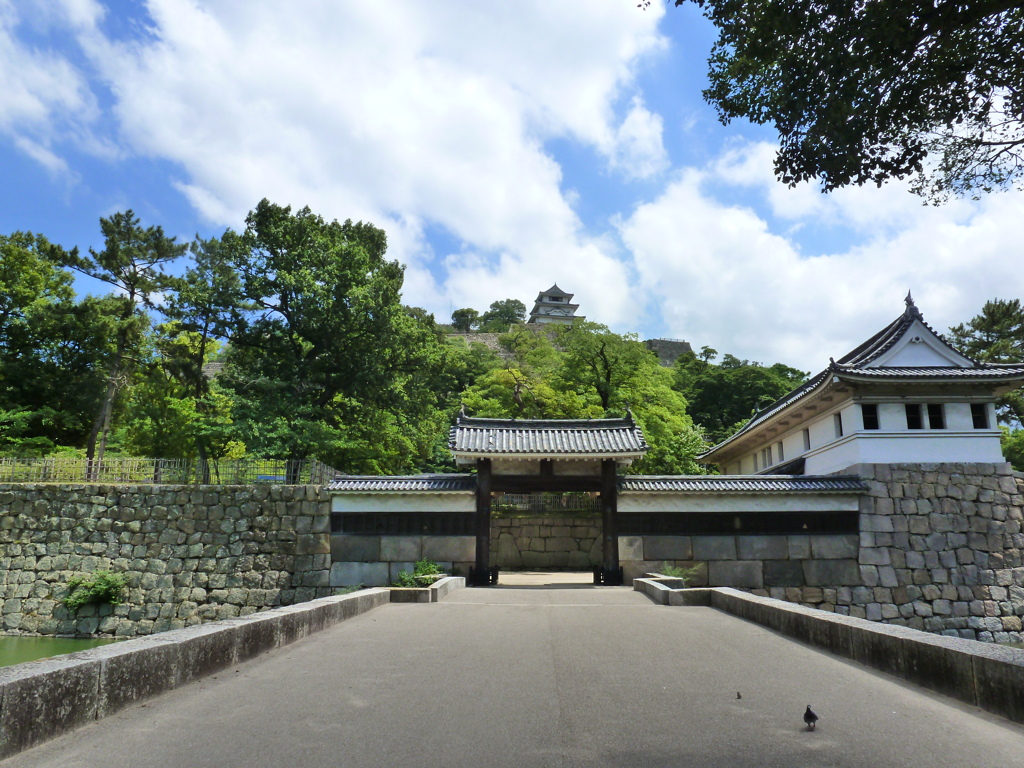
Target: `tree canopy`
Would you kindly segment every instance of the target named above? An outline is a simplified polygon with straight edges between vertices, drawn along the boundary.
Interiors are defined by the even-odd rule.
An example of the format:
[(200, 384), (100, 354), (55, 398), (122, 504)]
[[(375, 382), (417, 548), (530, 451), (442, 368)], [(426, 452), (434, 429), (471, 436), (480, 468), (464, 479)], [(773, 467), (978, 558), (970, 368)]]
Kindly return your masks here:
[[(578, 320), (571, 325), (524, 325), (525, 305), (516, 299), (497, 300), (480, 319), (482, 329), (500, 333), (497, 351), (467, 336), (449, 335), (427, 310), (402, 304), (403, 266), (388, 258), (386, 233), (366, 222), (327, 221), (307, 208), (294, 210), (262, 200), (248, 216), (244, 230), (192, 242), (185, 269), (164, 269), (183, 249), (157, 227), (144, 227), (130, 211), (100, 220), (106, 246), (83, 257), (27, 232), (0, 238), (0, 451), (8, 455), (33, 456), (95, 450), (165, 459), (316, 458), (346, 473), (377, 474), (456, 470), (446, 446), (448, 428), (463, 403), (474, 415), (509, 418), (584, 419), (631, 415), (643, 429), (651, 449), (630, 471), (663, 474), (704, 472), (695, 459), (706, 446), (705, 432), (726, 427), (803, 374), (780, 365), (765, 369), (726, 355), (719, 366), (706, 354), (690, 366), (662, 367), (653, 353), (632, 334), (617, 334), (600, 324)], [(111, 290), (106, 296), (75, 296), (71, 270), (79, 270), (106, 282)], [(713, 397), (726, 391), (743, 402), (721, 420)], [(453, 319), (473, 325), (475, 310), (457, 310)]]
[(699, 354), (691, 352), (680, 357), (675, 364), (676, 387), (687, 399), (689, 412), (693, 419), (704, 428), (709, 439), (715, 443), (725, 439), (749, 419), (755, 411), (781, 397), (805, 381), (808, 374), (778, 363), (766, 367), (756, 362), (739, 359), (729, 354), (725, 354), (720, 364), (715, 363), (718, 351), (704, 346)]
[(825, 191), (848, 185), (913, 176), (915, 191), (933, 201), (1021, 185), (1024, 163), (1024, 8), (1011, 0), (769, 0), (676, 0), (676, 5), (694, 1), (720, 32), (709, 58), (710, 85), (703, 93), (724, 122), (740, 117), (776, 128), (781, 141), (774, 168), (779, 179), (790, 185), (809, 180), (820, 181)]
[[(957, 347), (970, 356), (982, 362), (995, 363), (1024, 363), (1024, 307), (1018, 299), (1008, 300), (993, 299), (985, 303), (980, 314), (968, 321), (950, 329), (950, 339)], [(998, 418), (1004, 423), (1019, 426), (1024, 423), (1024, 394), (1018, 390), (1001, 397), (997, 408)]]
[(524, 322), (526, 317), (526, 307), (524, 303), (516, 299), (506, 299), (493, 302), (490, 306), (489, 310), (480, 315), (478, 321), (479, 331), (503, 333), (509, 330), (511, 325)]

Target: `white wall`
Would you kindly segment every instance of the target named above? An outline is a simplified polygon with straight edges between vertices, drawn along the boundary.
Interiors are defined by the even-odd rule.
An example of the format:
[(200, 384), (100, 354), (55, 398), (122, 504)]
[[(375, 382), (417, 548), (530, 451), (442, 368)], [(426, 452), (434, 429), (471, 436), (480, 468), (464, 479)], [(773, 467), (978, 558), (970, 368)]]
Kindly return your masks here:
[(332, 496), (332, 512), (475, 512), (475, 491), (450, 492), (388, 493), (384, 492), (364, 493), (336, 492)]
[(858, 463), (933, 463), (937, 462), (990, 463), (1003, 463), (998, 430), (974, 430), (967, 432), (944, 430), (914, 430), (888, 433), (882, 432), (858, 433), (807, 456), (805, 470), (806, 474), (826, 474), (839, 471)]
[[(780, 464), (776, 443), (782, 440), (786, 462), (804, 456), (806, 474), (825, 474), (837, 471), (856, 463), (951, 462), (1003, 462), (998, 429), (974, 429), (970, 402), (956, 402), (941, 398), (912, 401), (921, 403), (924, 429), (912, 430), (907, 429), (905, 402), (877, 402), (880, 430), (864, 430), (860, 403), (849, 400), (758, 445), (755, 450), (745, 453), (739, 461), (733, 460), (720, 469), (727, 474), (751, 474), (762, 471), (761, 450), (772, 445), (772, 466)], [(933, 430), (928, 428), (927, 402), (943, 404), (946, 428)], [(836, 438), (834, 415), (842, 414), (843, 438)], [(986, 403), (989, 425), (996, 425), (994, 403)], [(811, 446), (809, 451), (804, 449), (803, 429), (809, 429)], [(759, 459), (755, 470), (754, 462), (755, 455)]]
[(859, 494), (825, 494), (819, 493), (797, 494), (752, 493), (736, 494), (723, 493), (711, 494), (697, 494), (690, 492), (655, 492), (622, 491), (618, 497), (617, 506), (619, 513), (644, 512), (800, 512), (854, 511), (859, 508)]

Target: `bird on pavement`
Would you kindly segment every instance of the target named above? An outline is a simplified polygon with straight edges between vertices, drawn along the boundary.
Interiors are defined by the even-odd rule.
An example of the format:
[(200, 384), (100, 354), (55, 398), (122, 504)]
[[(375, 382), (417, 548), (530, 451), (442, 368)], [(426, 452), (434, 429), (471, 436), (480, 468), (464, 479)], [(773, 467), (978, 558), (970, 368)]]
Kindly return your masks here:
[(809, 731), (815, 730), (816, 724), (819, 718), (817, 714), (812, 710), (810, 705), (808, 705), (803, 716), (804, 721), (807, 725)]

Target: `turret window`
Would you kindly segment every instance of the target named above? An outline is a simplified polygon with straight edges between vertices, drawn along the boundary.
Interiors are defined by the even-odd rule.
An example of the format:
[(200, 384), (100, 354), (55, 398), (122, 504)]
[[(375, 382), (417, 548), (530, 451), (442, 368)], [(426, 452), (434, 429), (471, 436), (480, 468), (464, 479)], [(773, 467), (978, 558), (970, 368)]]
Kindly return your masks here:
[(879, 421), (878, 408), (877, 404), (862, 404), (861, 407), (864, 430), (877, 430), (880, 428)]
[(945, 429), (944, 409), (942, 404), (934, 403), (929, 403), (927, 406), (929, 425), (929, 429)]
[(905, 405), (907, 428), (911, 430), (923, 429), (923, 424), (920, 404), (914, 403), (909, 403)]
[(974, 403), (970, 405), (974, 429), (989, 429), (988, 413), (988, 409), (986, 404)]

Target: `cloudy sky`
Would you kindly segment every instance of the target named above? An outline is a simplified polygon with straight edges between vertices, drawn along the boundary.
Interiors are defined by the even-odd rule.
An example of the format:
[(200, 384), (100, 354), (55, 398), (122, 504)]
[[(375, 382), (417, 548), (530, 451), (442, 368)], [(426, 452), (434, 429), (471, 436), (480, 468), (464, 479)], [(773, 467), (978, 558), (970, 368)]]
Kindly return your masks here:
[(620, 332), (684, 339), (739, 356), (817, 371), (899, 314), (909, 288), (931, 324), (941, 331), (976, 314), (986, 299), (1023, 297), (1024, 194), (1003, 194), (930, 208), (899, 185), (845, 190), (825, 197), (811, 186), (790, 190), (772, 177), (773, 131), (742, 123), (723, 126), (700, 97), (714, 31), (693, 7), (638, 9), (636, 0), (518, 0), (514, 3), (314, 0), (0, 0), (0, 232), (35, 230), (68, 247), (100, 245), (98, 218), (127, 209), (185, 241), (239, 227), (260, 198), (311, 209), (327, 218), (367, 220), (388, 231), (390, 255), (406, 264), (405, 300), (447, 319), (453, 309), (513, 297), (527, 304), (554, 281), (577, 297), (581, 313)]

